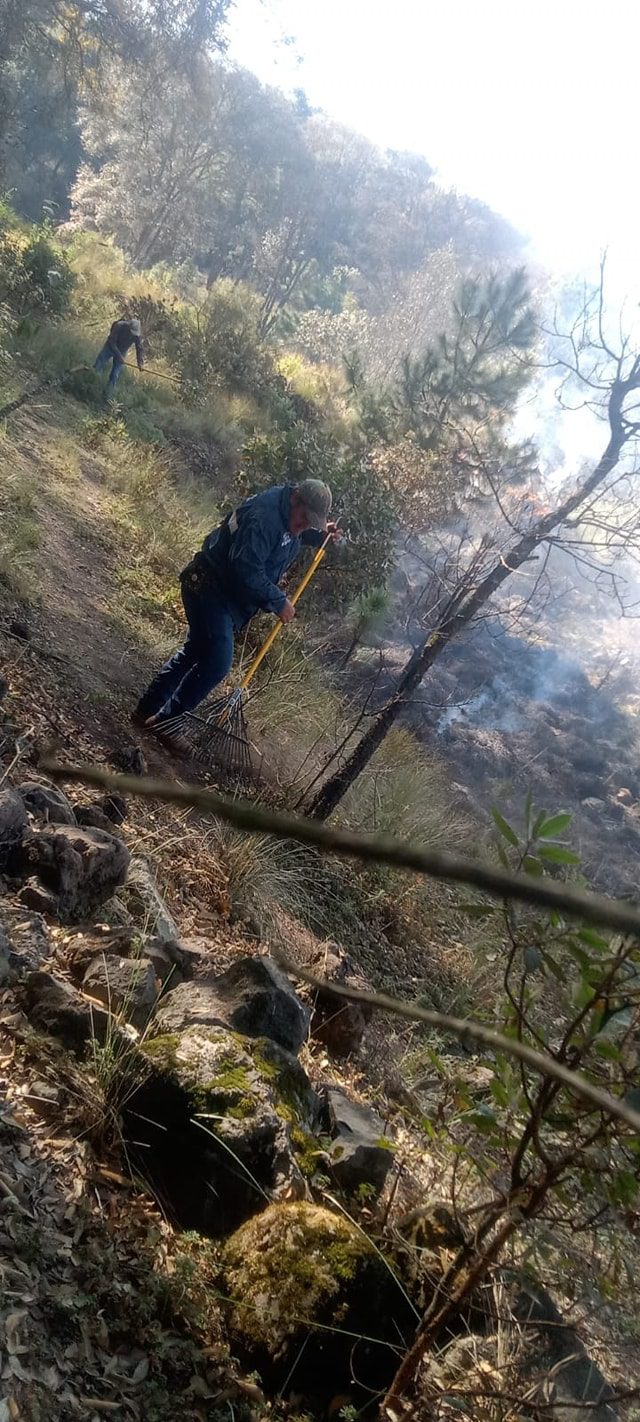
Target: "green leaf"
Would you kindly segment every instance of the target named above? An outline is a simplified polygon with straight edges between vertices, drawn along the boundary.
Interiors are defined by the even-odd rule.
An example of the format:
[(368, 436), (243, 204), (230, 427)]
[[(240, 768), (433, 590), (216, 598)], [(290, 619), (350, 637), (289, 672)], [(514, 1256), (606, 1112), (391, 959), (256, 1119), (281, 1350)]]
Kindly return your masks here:
[(607, 1040), (603, 1040), (595, 1043), (595, 1051), (597, 1055), (607, 1060), (616, 1061), (620, 1061), (621, 1057), (620, 1049), (616, 1047), (614, 1043)]
[(493, 1078), (490, 1084), (490, 1090), (493, 1097), (497, 1104), (502, 1107), (507, 1107), (509, 1103), (509, 1095), (503, 1083), (496, 1078)]
[(482, 919), (495, 915), (497, 907), (489, 905), (484, 905), (468, 902), (459, 905), (460, 910), (471, 918)]
[(566, 976), (565, 972), (555, 960), (548, 952), (543, 952), (543, 957), (545, 965), (551, 972), (558, 981), (564, 984)]
[(524, 965), (527, 971), (536, 971), (542, 965), (543, 957), (539, 947), (535, 945), (531, 945), (525, 948), (523, 955), (523, 959)]
[(572, 814), (569, 812), (561, 812), (543, 821), (538, 827), (537, 832), (537, 837), (545, 839), (553, 838), (564, 831), (572, 821)]
[(580, 940), (589, 946), (599, 951), (607, 951), (610, 943), (593, 929), (585, 927), (580, 929), (577, 935)]
[(554, 863), (572, 865), (578, 865), (581, 859), (574, 852), (559, 844), (540, 844), (538, 852), (541, 858)]
[(576, 1006), (579, 1011), (591, 1005), (595, 1007), (596, 1002), (598, 1001), (592, 985), (588, 980), (582, 979), (576, 986), (572, 994), (571, 1001)]
[(591, 962), (586, 951), (577, 944), (570, 941), (566, 944), (568, 953), (585, 973), (591, 966)]
[(543, 865), (537, 857), (530, 855), (526, 855), (523, 860), (523, 869), (529, 874), (538, 877), (542, 876), (544, 873)]
[(495, 807), (491, 811), (494, 822), (500, 833), (507, 841), (513, 847), (517, 848), (519, 843), (517, 835), (513, 829)]
[(495, 1110), (484, 1104), (466, 1113), (464, 1118), (466, 1122), (472, 1125), (483, 1134), (493, 1134), (496, 1130), (498, 1126), (498, 1122)]
[(634, 1174), (630, 1171), (619, 1170), (614, 1177), (609, 1190), (609, 1197), (613, 1203), (623, 1205), (630, 1205), (636, 1198), (640, 1187)]

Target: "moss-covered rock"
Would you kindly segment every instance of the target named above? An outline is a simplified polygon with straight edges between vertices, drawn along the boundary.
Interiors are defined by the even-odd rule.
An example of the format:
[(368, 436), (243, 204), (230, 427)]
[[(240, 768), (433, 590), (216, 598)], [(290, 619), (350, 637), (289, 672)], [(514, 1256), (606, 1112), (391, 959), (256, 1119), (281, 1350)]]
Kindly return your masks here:
[(409, 1338), (414, 1322), (403, 1294), (384, 1262), (366, 1237), (348, 1219), (315, 1205), (299, 1202), (275, 1204), (247, 1222), (228, 1240), (223, 1252), (223, 1272), (230, 1331), (238, 1348), (272, 1384), (279, 1384), (295, 1369), (289, 1380), (295, 1393), (302, 1390), (314, 1399), (332, 1398), (357, 1378), (368, 1387), (379, 1388), (393, 1375), (398, 1361), (398, 1339)]
[(146, 1042), (142, 1049), (148, 1067), (135, 1091), (129, 1092), (123, 1116), (129, 1149), (172, 1218), (183, 1227), (214, 1235), (225, 1234), (276, 1197), (299, 1198), (305, 1193), (304, 1174), (309, 1174), (321, 1104), (297, 1059), (271, 1041), (245, 1038), (222, 1027), (195, 1026), (183, 1033), (168, 1033)]

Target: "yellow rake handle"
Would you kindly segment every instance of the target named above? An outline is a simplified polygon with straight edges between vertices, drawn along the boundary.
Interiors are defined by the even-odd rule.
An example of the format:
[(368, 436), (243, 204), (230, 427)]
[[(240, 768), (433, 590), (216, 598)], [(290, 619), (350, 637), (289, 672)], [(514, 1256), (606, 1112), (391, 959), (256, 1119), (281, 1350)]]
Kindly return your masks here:
[[(241, 683), (241, 690), (246, 690), (254, 677), (264, 658), (267, 654), (281, 630), (284, 624), (278, 619), (263, 643), (247, 671)], [(317, 551), (308, 569), (290, 598), (291, 603), (295, 605), (315, 574), (325, 555), (326, 549), (332, 535), (329, 534), (322, 545)]]

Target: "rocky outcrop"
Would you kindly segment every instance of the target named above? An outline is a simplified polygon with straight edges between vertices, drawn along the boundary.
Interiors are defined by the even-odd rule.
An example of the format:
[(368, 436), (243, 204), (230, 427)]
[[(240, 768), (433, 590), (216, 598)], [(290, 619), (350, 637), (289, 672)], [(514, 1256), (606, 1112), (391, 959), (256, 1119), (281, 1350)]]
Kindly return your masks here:
[(146, 1041), (141, 1052), (149, 1070), (141, 1085), (129, 1093), (122, 1120), (130, 1151), (169, 1215), (181, 1226), (212, 1235), (224, 1235), (277, 1196), (299, 1197), (305, 1193), (305, 1174), (313, 1170), (319, 1150), (314, 1135), (321, 1120), (321, 1103), (296, 1058), (268, 1039), (251, 1039), (218, 1026), (194, 1025), (181, 1034), (166, 1034)]
[(102, 811), (110, 821), (117, 825), (121, 825), (128, 818), (128, 803), (125, 797), (117, 792), (112, 792), (96, 798), (91, 802), (94, 807)]
[(307, 1038), (309, 1027), (309, 1014), (280, 969), (268, 958), (244, 957), (235, 962), (227, 971), (213, 979), (202, 980), (193, 986), (176, 987), (164, 997), (156, 1019), (162, 1032), (180, 1032), (196, 1024), (205, 1026), (226, 1025), (250, 1037), (267, 1037), (289, 1051), (297, 1052)]
[(121, 840), (95, 829), (83, 829), (68, 825), (50, 826), (31, 836), (24, 848), (25, 864), (57, 896), (59, 917), (65, 921), (73, 921), (88, 916), (109, 899), (126, 878), (129, 861), (129, 851)]
[(302, 1202), (273, 1205), (243, 1225), (228, 1241), (223, 1252), (224, 1293), (229, 1299), (228, 1322), (237, 1350), (274, 1388), (290, 1382), (295, 1392), (303, 1391), (307, 1402), (324, 1409), (331, 1398), (353, 1388), (353, 1378), (363, 1379), (369, 1389), (385, 1388), (397, 1367), (397, 1339), (409, 1339), (416, 1323), (401, 1290), (376, 1250), (351, 1221), (316, 1205)]
[(327, 1092), (332, 1140), (327, 1152), (331, 1172), (337, 1183), (349, 1194), (355, 1193), (361, 1185), (367, 1185), (377, 1192), (382, 1189), (393, 1160), (393, 1144), (386, 1138), (383, 1121), (371, 1107), (354, 1101), (340, 1088), (330, 1088)]
[(76, 822), (83, 827), (95, 828), (107, 833), (113, 833), (115, 827), (113, 823), (102, 809), (92, 804), (88, 805), (78, 806), (76, 810)]
[(119, 896), (135, 922), (140, 924), (145, 933), (157, 937), (162, 941), (175, 940), (179, 937), (177, 926), (161, 894), (152, 871), (145, 859), (134, 855), (130, 861), (126, 882)]
[(19, 1004), (33, 1027), (45, 1034), (57, 1038), (73, 1051), (80, 1051), (93, 1039), (103, 1044), (114, 1030), (110, 1013), (93, 1005), (69, 984), (56, 979), (49, 972), (39, 971), (28, 974), (21, 983), (18, 994)]
[(45, 921), (40, 912), (26, 912), (24, 908), (6, 901), (0, 904), (0, 935), (3, 934), (8, 946), (9, 965), (13, 973), (19, 976), (39, 969), (52, 955), (52, 944)]
[(113, 1014), (121, 1014), (141, 1031), (147, 1026), (155, 1006), (159, 985), (153, 962), (147, 957), (124, 958), (117, 955), (107, 955), (103, 953), (95, 957), (84, 974), (83, 988), (88, 995), (104, 1004)]
[[(321, 989), (314, 989), (311, 1036), (324, 1045), (330, 1055), (340, 1058), (350, 1056), (358, 1051), (367, 1025), (371, 1018), (372, 1010), (368, 1004), (347, 1001)], [(307, 965), (315, 975), (338, 985), (360, 990), (371, 990), (371, 985), (345, 950), (332, 942), (321, 948), (318, 953)]]
[(27, 810), (35, 817), (47, 823), (73, 825), (77, 823), (74, 810), (64, 793), (55, 787), (37, 782), (26, 782), (20, 786), (18, 791)]
[(55, 894), (44, 886), (36, 876), (32, 876), (22, 885), (17, 895), (18, 902), (28, 908), (56, 919), (58, 912), (58, 901)]

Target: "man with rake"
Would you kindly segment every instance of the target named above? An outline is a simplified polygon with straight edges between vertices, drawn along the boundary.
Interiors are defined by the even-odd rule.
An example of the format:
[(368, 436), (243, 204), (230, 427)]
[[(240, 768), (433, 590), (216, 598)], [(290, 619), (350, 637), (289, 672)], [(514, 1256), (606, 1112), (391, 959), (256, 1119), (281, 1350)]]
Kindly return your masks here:
[(136, 725), (160, 736), (198, 706), (227, 675), (233, 660), (234, 635), (259, 611), (272, 612), (286, 625), (295, 615), (295, 607), (278, 584), (304, 546), (321, 547), (329, 534), (336, 542), (341, 535), (335, 524), (328, 521), (332, 503), (331, 490), (322, 480), (308, 477), (299, 484), (286, 483), (249, 498), (206, 537), (202, 548), (180, 575), (182, 598), (189, 629), (185, 644), (166, 662), (142, 696), (131, 718)]

